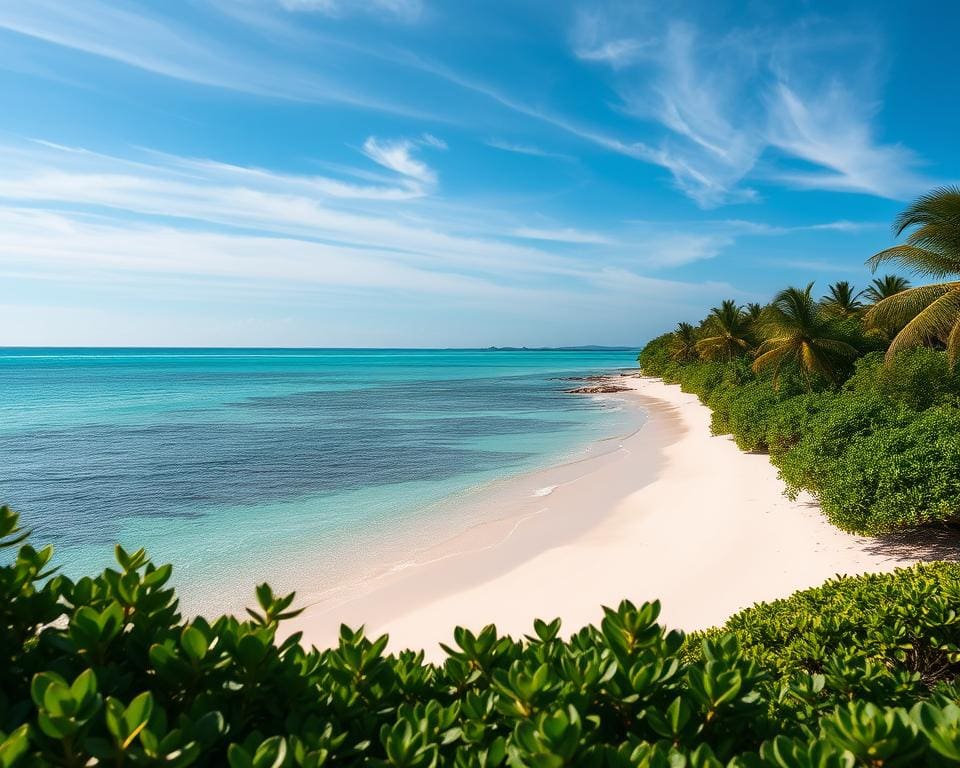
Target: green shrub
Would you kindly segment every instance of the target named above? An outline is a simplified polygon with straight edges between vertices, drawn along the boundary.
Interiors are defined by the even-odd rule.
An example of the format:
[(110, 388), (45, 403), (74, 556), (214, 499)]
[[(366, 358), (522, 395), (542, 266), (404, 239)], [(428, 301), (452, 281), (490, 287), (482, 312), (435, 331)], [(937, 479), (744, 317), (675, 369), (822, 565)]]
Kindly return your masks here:
[(217, 766), (273, 768), (347, 765), (486, 768), (501, 766), (605, 766), (769, 768), (870, 765), (942, 766), (960, 763), (960, 710), (955, 706), (960, 625), (953, 609), (959, 596), (957, 566), (924, 566), (887, 575), (844, 580), (741, 613), (723, 630), (704, 634), (697, 645), (657, 624), (658, 603), (606, 609), (602, 623), (560, 640), (560, 621), (534, 623), (532, 634), (521, 640), (500, 636), (492, 625), (477, 633), (457, 629), (443, 665), (427, 664), (420, 653), (386, 654), (386, 640), (343, 627), (337, 648), (303, 650), (298, 636), (276, 643), (278, 625), (293, 614), (293, 595), (275, 596), (266, 584), (257, 589), (258, 608), (246, 618), (182, 619), (166, 566), (154, 567), (142, 550), (131, 554), (117, 547), (118, 568), (75, 581), (50, 573), (50, 548), (37, 551), (24, 541), (15, 513), (0, 507), (0, 552), (19, 548), (12, 562), (0, 566), (0, 766)]
[(814, 413), (794, 447), (778, 458), (778, 466), (791, 494), (805, 488), (817, 495), (822, 488), (830, 484), (837, 471), (837, 464), (856, 442), (878, 431), (904, 425), (914, 416), (913, 412), (876, 395), (849, 396), (834, 396)]
[(641, 370), (645, 375), (657, 377), (663, 376), (666, 371), (673, 365), (669, 350), (672, 334), (666, 333), (652, 340), (646, 344), (637, 356), (637, 361)]
[(943, 406), (926, 410), (901, 426), (884, 429), (852, 442), (819, 481), (817, 492), (823, 511), (834, 524), (846, 530), (875, 534), (885, 533), (903, 527), (960, 522), (960, 409)]
[[(875, 702), (909, 704), (945, 683), (953, 683), (960, 673), (960, 615), (955, 611), (960, 598), (960, 563), (928, 563), (887, 573), (835, 578), (818, 587), (800, 591), (785, 599), (755, 605), (732, 616), (723, 626), (702, 635), (715, 638), (724, 633), (733, 633), (745, 652), (786, 681), (799, 672), (823, 674), (839, 651), (877, 664), (877, 674), (888, 678), (900, 670), (912, 675), (904, 689), (882, 688), (869, 692), (863, 688), (852, 693), (868, 696)], [(837, 677), (825, 681), (828, 689), (851, 692), (846, 687), (851, 681)], [(852, 681), (860, 686), (872, 683), (864, 677)], [(693, 635), (688, 642), (701, 640), (701, 635)]]
[(917, 410), (922, 410), (937, 404), (957, 404), (960, 397), (960, 372), (951, 369), (945, 353), (927, 348), (918, 348), (898, 354), (886, 364), (882, 353), (876, 352), (865, 356), (857, 361), (855, 372), (846, 383), (845, 389), (853, 393), (879, 395)]
[(730, 386), (715, 391), (708, 404), (712, 408), (711, 429), (713, 434), (732, 434), (739, 448), (746, 451), (759, 451), (767, 449), (767, 436), (769, 420), (779, 407), (782, 401), (782, 396), (768, 381), (753, 381), (737, 386)]
[(765, 441), (774, 464), (789, 451), (793, 449), (809, 431), (812, 423), (822, 412), (832, 407), (837, 395), (831, 392), (824, 392), (799, 395), (785, 399), (769, 414), (766, 420), (766, 431)]
[(721, 389), (736, 386), (754, 379), (746, 358), (738, 358), (732, 361), (701, 361), (685, 364), (676, 364), (664, 374), (664, 379), (673, 383), (679, 383), (684, 392), (697, 395), (705, 403)]

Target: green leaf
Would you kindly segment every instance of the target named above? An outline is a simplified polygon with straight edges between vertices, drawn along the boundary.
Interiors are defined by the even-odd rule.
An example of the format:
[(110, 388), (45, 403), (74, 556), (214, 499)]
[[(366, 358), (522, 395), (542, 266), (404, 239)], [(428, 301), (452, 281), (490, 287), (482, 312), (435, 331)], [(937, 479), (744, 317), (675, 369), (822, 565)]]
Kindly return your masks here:
[(12, 768), (17, 762), (22, 757), (26, 754), (29, 748), (29, 725), (25, 724), (19, 727), (0, 742), (0, 768)]
[(180, 641), (189, 658), (195, 663), (202, 661), (208, 650), (208, 643), (206, 638), (202, 632), (195, 627), (189, 626), (182, 631)]

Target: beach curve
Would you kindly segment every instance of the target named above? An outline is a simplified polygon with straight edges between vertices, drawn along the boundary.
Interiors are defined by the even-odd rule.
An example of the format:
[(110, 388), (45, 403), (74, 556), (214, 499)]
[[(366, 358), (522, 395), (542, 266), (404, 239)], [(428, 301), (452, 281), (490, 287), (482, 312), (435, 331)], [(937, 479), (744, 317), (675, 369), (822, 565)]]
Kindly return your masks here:
[(630, 391), (608, 396), (625, 398), (647, 412), (647, 422), (635, 433), (622, 439), (617, 449), (564, 468), (548, 468), (527, 479), (538, 489), (551, 488), (550, 493), (532, 494), (511, 513), (419, 554), (418, 561), (405, 564), (337, 601), (304, 600), (306, 611), (285, 625), (285, 633), (303, 632), (304, 643), (325, 647), (335, 643), (341, 622), (353, 626), (365, 625), (369, 634), (390, 633), (390, 649), (422, 648), (430, 659), (442, 659), (441, 642), (450, 642), (454, 625), (478, 629), (490, 623), (514, 637), (530, 631), (534, 618), (562, 618), (565, 634), (600, 620), (603, 607), (627, 598), (637, 603), (660, 598), (664, 624), (692, 631), (722, 623), (729, 615), (756, 602), (779, 598), (837, 575), (885, 571), (923, 559), (921, 553), (879, 547), (874, 540), (842, 532), (829, 524), (809, 498), (786, 499), (776, 470), (765, 455), (742, 453), (729, 437), (710, 435), (710, 412), (698, 399), (656, 379), (621, 376), (616, 380)]

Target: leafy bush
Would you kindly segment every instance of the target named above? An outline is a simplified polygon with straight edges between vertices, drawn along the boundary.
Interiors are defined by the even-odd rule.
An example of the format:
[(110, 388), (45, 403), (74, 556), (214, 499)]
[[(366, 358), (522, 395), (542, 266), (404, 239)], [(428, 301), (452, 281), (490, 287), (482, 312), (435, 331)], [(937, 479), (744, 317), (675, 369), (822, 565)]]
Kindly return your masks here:
[(731, 361), (700, 361), (684, 364), (674, 364), (662, 374), (664, 380), (673, 383), (679, 383), (684, 392), (697, 395), (702, 401), (706, 402), (725, 388), (737, 386), (754, 378), (746, 358), (737, 358)]
[(809, 430), (810, 425), (822, 412), (831, 408), (836, 398), (833, 392), (800, 395), (782, 400), (766, 418), (766, 435), (765, 440), (773, 462), (777, 463), (784, 455), (795, 447)]
[(782, 401), (781, 395), (766, 381), (752, 381), (739, 386), (731, 386), (715, 391), (708, 403), (712, 409), (711, 430), (714, 434), (732, 434), (738, 447), (746, 451), (767, 450), (768, 423)]
[(844, 529), (869, 533), (883, 533), (898, 527), (960, 522), (960, 408), (939, 407), (926, 410), (901, 426), (879, 430), (862, 439), (853, 441), (819, 482), (817, 494), (824, 512), (833, 523)]
[[(699, 658), (698, 640), (733, 633), (744, 652), (767, 668), (775, 669), (783, 682), (788, 682), (796, 673), (825, 674), (824, 688), (868, 698), (872, 701), (908, 705), (936, 690), (947, 691), (960, 674), (960, 615), (955, 611), (960, 598), (960, 565), (953, 563), (930, 563), (882, 574), (835, 578), (818, 587), (798, 592), (786, 599), (756, 605), (732, 616), (722, 627), (687, 639), (695, 658)], [(839, 677), (830, 662), (841, 648), (845, 659), (859, 658), (862, 664), (849, 665)], [(870, 660), (874, 669), (872, 676), (855, 676), (848, 673)], [(908, 675), (895, 686), (891, 683), (901, 673)]]
[(647, 343), (637, 356), (637, 361), (644, 372), (650, 376), (663, 376), (666, 371), (674, 365), (670, 355), (670, 345), (672, 334), (668, 333), (656, 338)]
[(477, 633), (457, 629), (443, 665), (426, 664), (421, 653), (385, 654), (386, 640), (342, 627), (338, 648), (303, 650), (297, 636), (276, 643), (278, 624), (292, 615), (293, 595), (278, 597), (264, 584), (247, 619), (185, 620), (178, 613), (169, 566), (156, 567), (140, 552), (117, 551), (118, 568), (75, 581), (50, 573), (51, 551), (26, 544), (15, 513), (0, 509), (0, 550), (20, 546), (13, 562), (0, 567), (0, 766), (224, 766), (247, 768), (340, 765), (487, 768), (499, 766), (646, 766), (650, 768), (790, 768), (893, 765), (943, 766), (960, 763), (960, 709), (955, 705), (960, 620), (952, 613), (960, 591), (957, 565), (925, 566), (886, 575), (844, 580), (733, 617), (726, 630), (707, 633), (697, 645), (657, 624), (658, 603), (606, 609), (602, 623), (561, 640), (559, 621), (534, 623), (532, 634), (521, 640), (500, 636), (492, 625)]
[(778, 467), (791, 495), (803, 488), (817, 495), (837, 479), (838, 464), (859, 440), (880, 431), (901, 426), (909, 422), (914, 413), (876, 395), (850, 396), (834, 396), (825, 406), (818, 409), (806, 423), (806, 428), (793, 448), (778, 459)]
[(946, 353), (926, 348), (917, 348), (897, 355), (885, 365), (883, 354), (876, 352), (865, 356), (857, 361), (855, 372), (846, 383), (845, 390), (860, 394), (874, 394), (905, 405), (916, 410), (922, 410), (937, 404), (950, 404), (957, 405), (960, 398), (960, 373), (949, 366)]

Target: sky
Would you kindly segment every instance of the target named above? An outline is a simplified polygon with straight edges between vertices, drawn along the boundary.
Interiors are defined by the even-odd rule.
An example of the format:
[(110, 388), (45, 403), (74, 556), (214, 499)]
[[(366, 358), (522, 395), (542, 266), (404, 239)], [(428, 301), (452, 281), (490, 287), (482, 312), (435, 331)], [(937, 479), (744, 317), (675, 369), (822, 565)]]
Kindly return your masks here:
[(720, 300), (764, 301), (783, 286), (870, 280), (864, 259), (895, 242), (889, 222), (912, 198), (960, 178), (960, 83), (953, 73), (960, 8), (933, 2), (615, 2), (419, 0), (0, 0), (0, 344), (119, 346), (363, 346), (384, 347), (636, 345), (684, 320), (695, 321)]

